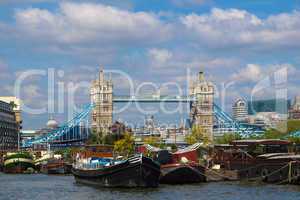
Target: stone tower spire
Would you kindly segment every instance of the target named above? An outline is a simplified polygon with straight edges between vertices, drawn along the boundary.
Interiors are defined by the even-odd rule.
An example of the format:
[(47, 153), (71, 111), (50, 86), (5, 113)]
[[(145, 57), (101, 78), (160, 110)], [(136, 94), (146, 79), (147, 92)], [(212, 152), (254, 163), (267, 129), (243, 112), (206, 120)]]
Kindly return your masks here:
[(106, 80), (105, 81), (104, 71), (102, 67), (101, 67), (99, 71), (99, 75), (98, 79), (92, 82), (90, 93), (91, 101), (95, 106), (95, 107), (92, 112), (92, 128), (98, 132), (105, 134), (109, 133), (110, 128), (112, 124), (113, 104), (113, 88), (112, 81)]
[(214, 87), (212, 83), (205, 80), (204, 74), (202, 70), (198, 73), (198, 77), (197, 79), (193, 84), (193, 85), (190, 89), (190, 95), (195, 98), (195, 101), (192, 103), (190, 113), (190, 118), (193, 125), (194, 126), (199, 126), (203, 130), (203, 134), (207, 136), (212, 143), (213, 139), (213, 113), (214, 91)]
[(99, 74), (99, 82), (102, 83), (104, 82), (104, 74), (103, 67), (100, 67)]

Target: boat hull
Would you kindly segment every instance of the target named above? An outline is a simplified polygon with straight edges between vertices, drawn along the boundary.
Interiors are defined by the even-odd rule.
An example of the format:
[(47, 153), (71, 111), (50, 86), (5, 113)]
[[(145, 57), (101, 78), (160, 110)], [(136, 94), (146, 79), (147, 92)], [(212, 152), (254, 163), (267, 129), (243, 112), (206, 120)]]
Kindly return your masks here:
[(154, 162), (150, 159), (145, 157), (139, 157), (130, 158), (125, 162), (110, 167), (106, 167), (102, 169), (92, 170), (88, 170), (78, 169), (72, 168), (72, 172), (75, 178), (76, 182), (86, 184), (103, 187), (158, 187), (159, 181), (160, 169), (159, 165)]
[(300, 184), (300, 163), (298, 162), (293, 162), (289, 164), (289, 162), (265, 162), (265, 163), (252, 166), (248, 167), (247, 169), (243, 169), (238, 171), (240, 179), (253, 180), (260, 180), (267, 183), (283, 183)]
[[(32, 160), (26, 159), (20, 159), (16, 158), (18, 159), (12, 159), (13, 161), (7, 164), (4, 164), (3, 171), (3, 172), (8, 173), (23, 173), (27, 171), (27, 169), (31, 168), (34, 169), (35, 167)], [(9, 159), (8, 161), (10, 161)]]
[(161, 170), (161, 172), (160, 183), (169, 184), (182, 184), (195, 183), (206, 182), (205, 169), (205, 168), (199, 165), (179, 164), (170, 164), (168, 165), (162, 165)]
[(67, 163), (50, 163), (52, 164), (48, 164), (42, 165), (40, 172), (41, 171), (42, 173), (49, 174), (67, 174), (71, 173), (71, 166), (66, 164)]
[(41, 172), (45, 174), (68, 174), (72, 172), (65, 167), (63, 166), (61, 167), (46, 169), (42, 169)]

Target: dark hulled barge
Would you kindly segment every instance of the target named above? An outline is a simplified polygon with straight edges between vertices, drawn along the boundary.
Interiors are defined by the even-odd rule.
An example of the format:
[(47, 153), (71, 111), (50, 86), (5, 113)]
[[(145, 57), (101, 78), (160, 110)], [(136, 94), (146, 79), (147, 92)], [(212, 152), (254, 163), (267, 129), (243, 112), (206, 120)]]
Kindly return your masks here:
[(161, 168), (161, 172), (160, 183), (169, 184), (183, 184), (196, 183), (205, 182), (206, 178), (204, 174), (206, 169), (198, 164), (194, 164), (190, 163), (188, 164), (176, 163), (174, 164), (170, 164), (162, 165)]
[(288, 148), (291, 143), (285, 140), (242, 140), (238, 141), (234, 141), (229, 145), (221, 145), (215, 146), (215, 152), (213, 160), (213, 164), (219, 164), (221, 169), (233, 171), (237, 172), (238, 179), (243, 180), (256, 180), (271, 183), (290, 183), (299, 184), (300, 170), (300, 156), (289, 152)]
[[(197, 149), (202, 145), (199, 143), (187, 147), (184, 149), (179, 150), (173, 153), (171, 153), (167, 150), (160, 149), (152, 146), (148, 144), (142, 147), (151, 153), (155, 160), (161, 164), (161, 170), (160, 183), (167, 184), (184, 184), (195, 183), (206, 182), (205, 167), (199, 164)], [(140, 147), (140, 151), (146, 151), (142, 150)]]
[(160, 170), (160, 166), (155, 162), (151, 159), (140, 155), (138, 156), (130, 157), (129, 159), (121, 161), (117, 161), (111, 160), (106, 159), (106, 161), (101, 160), (98, 164), (92, 165), (82, 164), (75, 164), (72, 169), (72, 172), (75, 178), (76, 182), (86, 184), (97, 186), (106, 187), (158, 187), (159, 182)]

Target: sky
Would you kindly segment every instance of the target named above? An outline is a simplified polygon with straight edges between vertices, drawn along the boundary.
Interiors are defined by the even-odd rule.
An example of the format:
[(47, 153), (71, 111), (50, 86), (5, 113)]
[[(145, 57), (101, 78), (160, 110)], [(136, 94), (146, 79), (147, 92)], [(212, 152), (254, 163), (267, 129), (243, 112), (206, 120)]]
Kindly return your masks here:
[[(61, 123), (71, 118), (73, 109), (89, 103), (89, 83), (97, 77), (101, 65), (106, 72), (113, 71), (114, 95), (129, 93), (129, 83), (119, 72), (127, 74), (133, 82), (134, 90), (146, 95), (155, 94), (159, 88), (161, 94), (175, 95), (188, 93), (188, 73), (194, 77), (199, 71), (204, 71), (207, 79), (215, 84), (216, 90), (215, 101), (230, 113), (232, 104), (237, 98), (252, 99), (267, 99), (286, 96), (290, 98), (300, 94), (298, 87), (300, 71), (300, 0), (246, 0), (240, 1), (224, 0), (106, 0), (81, 1), (35, 0), (0, 0), (0, 96), (17, 95), (26, 107), (40, 110), (41, 113), (23, 112), (23, 129), (38, 129), (43, 127), (51, 115)], [(147, 110), (159, 110), (154, 114), (156, 119), (166, 123), (177, 123), (188, 116), (186, 105), (176, 113), (166, 114), (156, 105), (140, 105)], [(145, 115), (150, 113), (140, 113), (135, 105), (130, 105), (124, 112), (115, 114), (113, 118), (133, 123), (142, 122)], [(52, 90), (49, 76), (53, 72), (54, 76)], [(22, 80), (26, 73), (37, 73)], [(18, 94), (15, 89), (20, 84), (20, 91)], [(123, 105), (115, 105), (116, 111)], [(75, 91), (76, 83), (81, 86)]]

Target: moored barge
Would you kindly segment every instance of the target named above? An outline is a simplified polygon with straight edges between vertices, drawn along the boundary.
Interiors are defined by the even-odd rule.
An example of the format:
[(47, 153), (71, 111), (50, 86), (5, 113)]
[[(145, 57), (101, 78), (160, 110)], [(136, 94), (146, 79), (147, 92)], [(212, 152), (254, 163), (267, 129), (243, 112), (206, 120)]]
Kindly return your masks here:
[(204, 182), (206, 181), (205, 172), (205, 168), (202, 166), (198, 164), (194, 163), (195, 164), (189, 163), (190, 164), (177, 163), (173, 163), (175, 164), (170, 164), (162, 165), (161, 168), (161, 172), (160, 183), (169, 184), (184, 184), (195, 183)]
[(287, 183), (300, 184), (300, 155), (296, 155), (289, 153), (274, 153), (272, 154), (264, 154), (257, 157), (255, 163), (253, 167), (242, 170), (240, 170), (240, 177), (244, 177), (257, 179), (267, 183)]
[(67, 164), (63, 159), (59, 159), (53, 158), (46, 161), (42, 161), (40, 170), (42, 173), (49, 174), (67, 174), (71, 173), (71, 171), (72, 165)]
[(6, 173), (21, 173), (34, 172), (35, 165), (34, 164), (32, 157), (29, 153), (25, 152), (17, 152), (15, 153), (7, 153), (5, 157), (4, 156), (3, 171)]
[(221, 169), (236, 171), (239, 180), (257, 180), (270, 183), (290, 183), (299, 184), (300, 170), (300, 156), (289, 152), (288, 148), (291, 143), (285, 140), (275, 140), (270, 139), (266, 140), (246, 140), (234, 141), (229, 145), (220, 145), (215, 147), (215, 152), (213, 160), (213, 163), (220, 165)]
[(161, 164), (161, 170), (160, 183), (167, 184), (184, 184), (195, 183), (206, 182), (205, 167), (199, 164), (197, 149), (201, 146), (200, 142), (195, 144), (187, 147), (183, 149), (177, 151), (173, 153), (171, 153), (167, 150), (160, 149), (149, 145), (144, 146), (148, 152), (152, 152), (154, 159)]
[(91, 165), (77, 163), (73, 166), (72, 171), (75, 178), (76, 182), (86, 184), (97, 186), (106, 187), (158, 187), (159, 184), (160, 168), (159, 164), (158, 164), (151, 159), (143, 156), (137, 155), (139, 156), (130, 157), (129, 159), (115, 162), (114, 160), (107, 160), (95, 166)]

